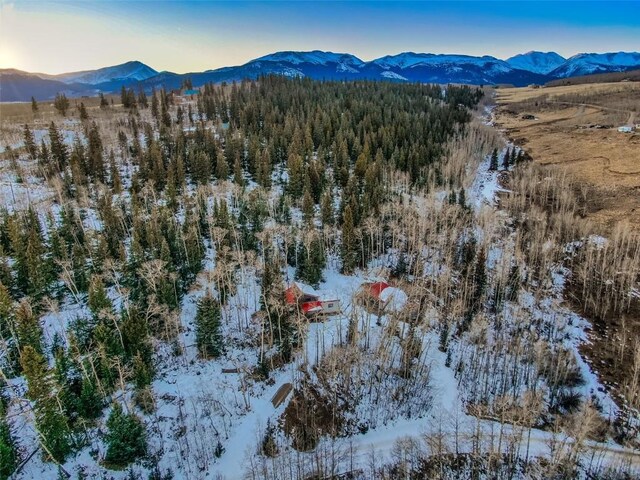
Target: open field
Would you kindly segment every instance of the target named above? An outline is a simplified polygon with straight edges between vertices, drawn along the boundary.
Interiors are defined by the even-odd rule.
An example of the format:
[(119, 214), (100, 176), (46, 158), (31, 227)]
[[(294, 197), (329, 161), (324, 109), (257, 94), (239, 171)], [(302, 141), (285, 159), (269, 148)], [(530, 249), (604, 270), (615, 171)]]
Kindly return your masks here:
[[(605, 232), (617, 220), (627, 220), (636, 227), (640, 226), (640, 133), (625, 134), (617, 132), (617, 127), (625, 124), (640, 123), (640, 83), (624, 82), (620, 83), (576, 85), (547, 88), (510, 88), (497, 90), (498, 111), (497, 120), (517, 145), (523, 146), (536, 162), (565, 169), (581, 186), (581, 195), (584, 199), (587, 216)], [(526, 115), (533, 115), (536, 119), (522, 119)]]
[(73, 127), (72, 123), (79, 117), (78, 108), (83, 102), (92, 120), (102, 124), (110, 122), (115, 119), (114, 112), (121, 113), (120, 117), (126, 118), (127, 113), (122, 110), (119, 96), (106, 96), (107, 100), (117, 108), (100, 109), (100, 97), (87, 97), (70, 99), (70, 104), (66, 119), (55, 111), (52, 101), (38, 102), (38, 111), (34, 115), (30, 102), (0, 103), (0, 153), (8, 146), (21, 144), (23, 140), (23, 124), (29, 124), (32, 128), (46, 130), (52, 121), (57, 124), (64, 123), (67, 129), (81, 131), (83, 126), (78, 123)]

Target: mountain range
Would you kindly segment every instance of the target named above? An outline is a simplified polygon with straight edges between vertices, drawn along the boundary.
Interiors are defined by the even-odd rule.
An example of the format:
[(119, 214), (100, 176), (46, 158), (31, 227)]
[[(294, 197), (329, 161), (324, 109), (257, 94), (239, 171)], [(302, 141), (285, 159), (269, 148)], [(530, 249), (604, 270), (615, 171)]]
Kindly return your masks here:
[(406, 82), (485, 84), (510, 84), (521, 86), (582, 75), (627, 71), (640, 69), (640, 52), (584, 53), (565, 58), (554, 52), (529, 52), (503, 60), (490, 56), (453, 55), (409, 52), (386, 56), (366, 62), (351, 54), (316, 51), (307, 52), (283, 51), (256, 58), (243, 65), (182, 74), (156, 70), (136, 60), (111, 67), (54, 75), (26, 72), (13, 69), (0, 69), (0, 101), (29, 101), (33, 95), (37, 100), (51, 100), (59, 91), (71, 96), (95, 95), (99, 93), (116, 93), (123, 87), (148, 90), (156, 88), (178, 89), (188, 77), (195, 87), (208, 83), (257, 78), (262, 75), (271, 74), (329, 80), (354, 80), (361, 79)]

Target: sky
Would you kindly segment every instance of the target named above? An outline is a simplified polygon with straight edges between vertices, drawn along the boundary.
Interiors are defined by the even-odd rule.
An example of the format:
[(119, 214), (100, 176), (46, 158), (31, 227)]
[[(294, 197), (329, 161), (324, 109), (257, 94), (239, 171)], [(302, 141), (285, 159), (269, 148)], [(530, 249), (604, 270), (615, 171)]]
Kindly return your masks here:
[(352, 53), (365, 61), (402, 51), (488, 55), (504, 58), (532, 50), (555, 51), (566, 57), (583, 52), (640, 51), (640, 0), (618, 2), (576, 1), (526, 1), (498, 2), (486, 1), (388, 2), (236, 1), (230, 2), (134, 1), (122, 0), (69, 2), (0, 0), (0, 67), (53, 74), (115, 65), (131, 60), (139, 60), (156, 69), (184, 73), (242, 64), (259, 56), (283, 50), (323, 50)]

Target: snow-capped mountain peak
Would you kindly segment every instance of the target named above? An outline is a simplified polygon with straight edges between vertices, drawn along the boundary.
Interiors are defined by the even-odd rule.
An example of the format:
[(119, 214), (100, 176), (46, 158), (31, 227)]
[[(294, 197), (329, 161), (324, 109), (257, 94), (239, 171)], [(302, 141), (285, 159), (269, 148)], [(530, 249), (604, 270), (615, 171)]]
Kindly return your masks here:
[(640, 53), (636, 52), (614, 52), (610, 53), (583, 53), (572, 56), (563, 64), (550, 73), (557, 77), (565, 77), (598, 73), (622, 71), (638, 68), (640, 68)]
[(531, 51), (526, 53), (513, 56), (506, 60), (507, 63), (514, 68), (541, 74), (547, 74), (560, 66), (567, 61), (565, 58), (555, 52), (549, 52)]
[(310, 51), (282, 51), (263, 56), (240, 65), (182, 74), (167, 72), (159, 73), (141, 62), (133, 61), (119, 65), (92, 70), (66, 73), (57, 75), (22, 72), (0, 69), (0, 101), (29, 101), (32, 96), (39, 100), (52, 99), (57, 92), (65, 91), (70, 96), (93, 95), (97, 92), (116, 93), (125, 85), (147, 90), (162, 88), (179, 89), (187, 78), (196, 86), (207, 83), (226, 82), (258, 78), (263, 75), (279, 75), (327, 80), (347, 80), (372, 79), (428, 83), (462, 83), (475, 85), (492, 84), (511, 84), (517, 86), (532, 84), (543, 84), (552, 80), (597, 73), (619, 72), (640, 69), (640, 52), (588, 53), (578, 54), (566, 60), (556, 53), (533, 51), (512, 57), (506, 61), (490, 56), (479, 56), (406, 52), (386, 56), (365, 62), (351, 54), (314, 50)]
[(67, 83), (82, 83), (94, 85), (115, 80), (135, 80), (139, 81), (148, 79), (158, 74), (158, 72), (150, 67), (139, 61), (130, 61), (119, 65), (101, 68), (96, 70), (83, 71), (66, 73), (55, 76), (57, 80)]
[(485, 56), (479, 57), (455, 54), (438, 54), (424, 53), (405, 52), (395, 55), (388, 55), (374, 60), (369, 63), (374, 64), (386, 69), (393, 68), (398, 68), (403, 69), (418, 66), (459, 65), (457, 64), (474, 65), (482, 67), (488, 64), (499, 64), (504, 63), (503, 61), (491, 56)]
[(326, 65), (329, 63), (333, 63), (351, 66), (359, 66), (363, 64), (363, 61), (351, 54), (330, 52), (326, 51), (315, 50), (306, 52), (298, 51), (282, 51), (260, 57), (251, 62), (261, 61), (262, 62), (284, 62), (296, 65), (303, 63), (307, 63), (315, 65)]

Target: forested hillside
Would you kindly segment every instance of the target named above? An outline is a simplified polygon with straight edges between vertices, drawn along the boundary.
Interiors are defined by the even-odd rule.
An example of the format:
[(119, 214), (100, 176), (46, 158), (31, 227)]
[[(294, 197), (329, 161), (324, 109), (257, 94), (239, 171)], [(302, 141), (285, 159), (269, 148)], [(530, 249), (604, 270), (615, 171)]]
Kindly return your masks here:
[[(579, 350), (590, 323), (568, 307), (564, 296), (575, 295), (594, 316), (622, 315), (638, 307), (639, 238), (621, 226), (607, 239), (596, 236), (581, 218), (577, 190), (567, 177), (550, 176), (530, 163), (524, 150), (506, 142), (490, 122), (490, 93), (474, 87), (372, 82), (327, 82), (268, 76), (241, 83), (210, 85), (190, 95), (122, 89), (120, 104), (68, 105), (59, 97), (56, 113), (36, 103), (2, 122), (0, 245), (0, 465), (0, 478), (263, 478), (633, 478), (639, 471), (640, 355), (622, 347), (619, 366), (630, 372), (616, 385), (603, 386)], [(325, 292), (340, 306), (338, 314), (316, 315), (287, 300), (285, 290), (295, 282), (306, 292)], [(386, 284), (392, 297), (372, 296), (371, 285)]]

